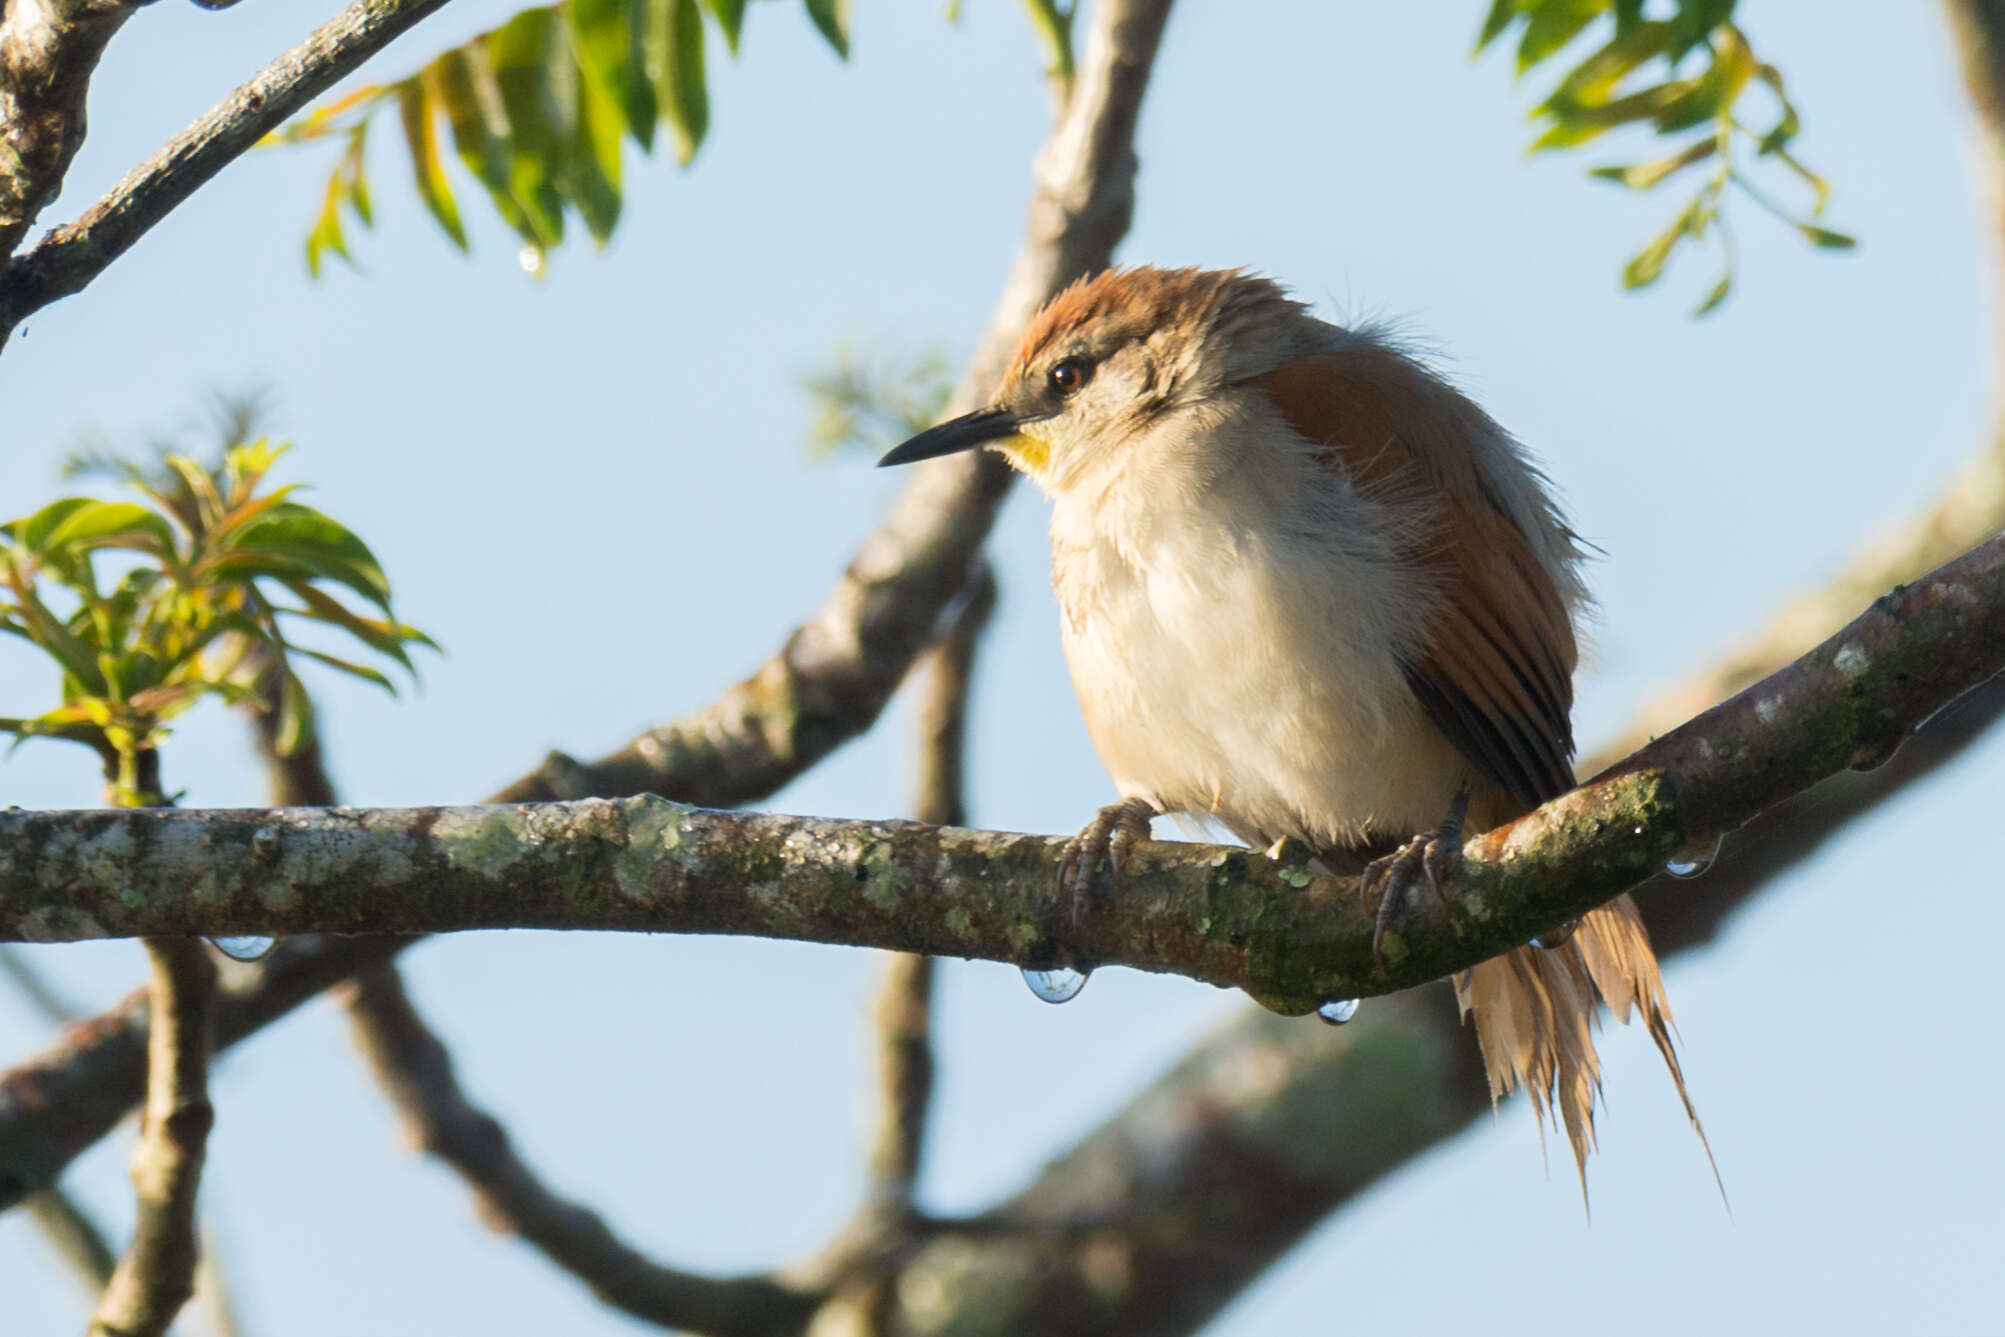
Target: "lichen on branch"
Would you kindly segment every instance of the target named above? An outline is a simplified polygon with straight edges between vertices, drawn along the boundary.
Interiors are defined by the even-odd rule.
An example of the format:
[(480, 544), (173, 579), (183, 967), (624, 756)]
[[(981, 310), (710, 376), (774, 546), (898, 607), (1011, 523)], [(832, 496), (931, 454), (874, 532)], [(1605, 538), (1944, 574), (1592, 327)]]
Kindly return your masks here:
[(1375, 960), (1372, 922), (1351, 879), (1329, 875), (1300, 848), (1275, 857), (1235, 847), (1154, 843), (1140, 847), (1118, 896), (1104, 882), (1078, 906), (1058, 886), (1059, 838), (910, 824), (706, 811), (653, 798), (441, 808), (0, 813), (0, 939), (39, 941), (166, 934), (409, 933), (519, 927), (741, 934), (999, 960), (1021, 965), (1120, 964), (1238, 987), (1278, 1011), (1307, 1011), (1324, 998), (1380, 995), (1461, 969), (1634, 887), (1674, 859), (1703, 851), (1764, 809), (1844, 770), (1877, 764), (1940, 708), (2005, 668), (2005, 535), (1876, 603), (1811, 653), (1516, 823), (1472, 840), (1453, 903), (1417, 915)]

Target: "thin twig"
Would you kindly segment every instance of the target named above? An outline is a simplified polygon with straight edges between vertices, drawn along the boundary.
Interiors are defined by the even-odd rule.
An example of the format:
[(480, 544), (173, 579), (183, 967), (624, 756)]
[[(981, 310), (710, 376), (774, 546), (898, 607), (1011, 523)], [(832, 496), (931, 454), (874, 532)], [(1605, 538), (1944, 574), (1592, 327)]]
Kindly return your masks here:
[(71, 1196), (58, 1187), (30, 1195), (25, 1204), (32, 1219), (93, 1297), (99, 1296), (111, 1280), (117, 1260), (100, 1228)]
[[(860, 548), (823, 608), (793, 633), (777, 655), (707, 709), (640, 735), (608, 756), (587, 763), (558, 753), (496, 795), (504, 802), (655, 794), (720, 808), (762, 799), (871, 724), (919, 654), (933, 641), (942, 613), (962, 594), (1013, 474), (992, 452), (974, 452), (920, 465), (884, 520)], [(1104, 0), (1094, 7), (1070, 104), (1039, 156), (1024, 242), (975, 355), (950, 402), (949, 414), (966, 411), (993, 391), (1034, 312), (1066, 283), (1107, 266), (1131, 219), (1136, 165), (1132, 139), (1171, 0)]]
[[(934, 972), (933, 957), (897, 952), (886, 958), (873, 1010), (878, 1044), (878, 1113), (870, 1151), (871, 1198), (874, 1209), (890, 1214), (908, 1213), (919, 1172), (934, 1075), (930, 1017)], [(946, 635), (924, 660), (925, 688), (920, 707), (920, 775), (915, 813), (919, 821), (938, 826), (956, 826), (965, 822), (964, 742), (970, 672), (976, 646), (995, 605), (996, 589), (993, 574), (984, 566)]]
[(393, 969), (387, 965), (348, 984), (345, 998), (358, 1046), (396, 1108), (413, 1147), (445, 1160), (475, 1191), (483, 1219), (495, 1229), (519, 1236), (591, 1286), (600, 1299), (630, 1315), (668, 1327), (737, 1337), (797, 1333), (820, 1298), (762, 1277), (717, 1279), (664, 1268), (623, 1243), (594, 1212), (552, 1194), (516, 1156), (502, 1125), (467, 1099), (456, 1078), (449, 1053), (416, 1012)]
[[(912, 662), (931, 640), (941, 612), (958, 596), (1012, 475), (1007, 468), (964, 457), (920, 467), (888, 518), (864, 544), (823, 609), (765, 667), (710, 707), (635, 740), (601, 766), (587, 768), (560, 755), (496, 796), (496, 800), (653, 792), (716, 806), (759, 799), (800, 775), (842, 742), (866, 730)], [(1127, 225), (1135, 166), (1132, 139), (1170, 0), (1105, 0), (1094, 8), (1078, 94), (1038, 161), (1037, 183), (1022, 249), (959, 392), (962, 408), (992, 387), (1036, 306), (1074, 277), (1107, 264)], [(143, 1078), (145, 997), (141, 992), (74, 1033), (70, 1040), (0, 1075), (0, 1210), (50, 1183), (73, 1158), (104, 1135), (139, 1097)], [(414, 939), (298, 937), (284, 943), (254, 970), (227, 980), (219, 1008), (218, 1043), (226, 1046), (285, 1015), (312, 994), (392, 955)]]
[(132, 171), (75, 221), (53, 229), (29, 251), (15, 257), (0, 279), (0, 348), (21, 320), (50, 303), (81, 290), (183, 201), (285, 120), (415, 24), (444, 6), (447, 0), (358, 0), (255, 76)]
[(588, 928), (742, 934), (983, 958), (1036, 967), (1066, 961), (1132, 965), (1240, 988), (1278, 1011), (1312, 1011), (1324, 998), (1378, 996), (1467, 968), (1643, 882), (1672, 860), (1704, 852), (1762, 811), (1834, 774), (1883, 764), (1919, 724), (2005, 668), (2005, 535), (1910, 586), (1886, 595), (1818, 649), (1521, 820), (1469, 840), (1455, 901), (1433, 905), (1379, 952), (1353, 880), (1322, 872), (1303, 850), (1277, 859), (1230, 847), (1145, 842), (1130, 860), (1124, 893), (1074, 908), (1056, 884), (1062, 839), (876, 822), (701, 811), (654, 798), (450, 809), (0, 812), (0, 940), (56, 940), (166, 933), (233, 934), (337, 930), (365, 925), (404, 933), (499, 927)]
[[(148, 1035), (148, 989), (141, 988), (108, 1011), (71, 1028), (51, 1046), (0, 1074), (0, 1211), (17, 1203), (30, 1193), (52, 1187), (70, 1162), (109, 1132), (145, 1095)], [(394, 955), (407, 940), (384, 936), (324, 937), (309, 935), (290, 938), (253, 969), (229, 972), (221, 983), (216, 1005), (216, 1044), (220, 1050), (270, 1025), (337, 982)]]
[(85, 108), (89, 81), (109, 40), (138, 7), (138, 0), (14, 0), (0, 5), (0, 266), (6, 263), (34, 223), (38, 214), (55, 196), (86, 132)]
[[(95, 1297), (110, 1280), (116, 1261), (101, 1229), (77, 1201), (58, 1186), (28, 1196), (26, 1205), (33, 1220)], [(0, 974), (7, 975), (39, 1014), (51, 1025), (68, 1026), (75, 1014), (16, 946), (0, 946)]]
[(91, 1337), (158, 1337), (193, 1293), (199, 1252), (196, 1204), (203, 1160), (214, 1116), (206, 1088), (216, 970), (204, 943), (192, 938), (147, 938), (144, 943), (153, 967), (146, 1106), (131, 1168), (139, 1210), (132, 1241), (100, 1299), (91, 1324)]
[[(814, 1299), (752, 1280), (720, 1280), (661, 1266), (621, 1242), (596, 1214), (553, 1193), (517, 1155), (502, 1125), (470, 1102), (458, 1084), (449, 1052), (424, 1021), (406, 991), (396, 961), (385, 959), (336, 991), (349, 1016), (357, 1046), (398, 1113), (410, 1144), (441, 1159), (472, 1186), (487, 1224), (522, 1238), (624, 1311), (666, 1326), (716, 1333), (749, 1334), (790, 1330), (789, 1317), (809, 1311)], [(288, 754), (278, 746), (277, 712), (252, 706), (247, 709), (275, 804), (329, 806), (339, 800), (324, 766), (318, 734)], [(275, 696), (275, 684), (266, 681), (258, 694), (267, 701)]]

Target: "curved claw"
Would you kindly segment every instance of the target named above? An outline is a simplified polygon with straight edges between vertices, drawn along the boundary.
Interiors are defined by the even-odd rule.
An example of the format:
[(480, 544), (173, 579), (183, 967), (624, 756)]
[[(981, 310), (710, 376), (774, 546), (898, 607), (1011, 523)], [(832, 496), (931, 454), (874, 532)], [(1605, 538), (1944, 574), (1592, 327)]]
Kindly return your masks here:
[(1073, 920), (1076, 925), (1103, 856), (1110, 861), (1117, 891), (1124, 885), (1128, 860), (1136, 843), (1149, 837), (1156, 808), (1145, 800), (1131, 798), (1102, 808), (1091, 822), (1066, 844), (1061, 859), (1059, 877), (1061, 888), (1069, 893)]
[(1383, 965), (1383, 939), (1404, 924), (1412, 911), (1412, 893), (1423, 879), (1443, 907), (1447, 908), (1454, 870), (1462, 858), (1461, 828), (1468, 801), (1466, 793), (1458, 795), (1447, 817), (1434, 833), (1416, 836), (1397, 851), (1368, 864), (1359, 879), (1360, 893), (1368, 909), (1374, 892), (1378, 895), (1372, 947), (1375, 963)]

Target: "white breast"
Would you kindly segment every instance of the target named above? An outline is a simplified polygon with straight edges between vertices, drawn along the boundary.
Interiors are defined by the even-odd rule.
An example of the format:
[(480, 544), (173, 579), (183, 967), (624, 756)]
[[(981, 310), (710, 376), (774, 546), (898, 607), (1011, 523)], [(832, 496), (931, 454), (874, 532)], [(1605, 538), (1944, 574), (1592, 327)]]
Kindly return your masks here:
[(1433, 825), (1444, 814), (1467, 767), (1423, 715), (1403, 680), (1398, 653), (1417, 637), (1424, 611), (1376, 538), (1383, 522), (1270, 411), (1243, 404), (1222, 423), (1209, 424), (1204, 450), (1172, 443), (1136, 455), (1103, 489), (1058, 497), (1053, 516), (1054, 583), (1062, 606), (1064, 648), (1089, 732), (1121, 795), (1148, 799), (1165, 811), (1214, 815), (1249, 842), (1294, 835), (1321, 845), (1347, 844), (1370, 832), (1407, 834)]

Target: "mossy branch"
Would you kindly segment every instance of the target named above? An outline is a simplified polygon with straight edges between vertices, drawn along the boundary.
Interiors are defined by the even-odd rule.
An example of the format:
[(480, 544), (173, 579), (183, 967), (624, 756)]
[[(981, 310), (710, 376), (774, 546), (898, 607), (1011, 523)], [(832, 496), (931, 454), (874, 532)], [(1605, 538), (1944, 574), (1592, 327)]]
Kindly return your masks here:
[(1272, 857), (1239, 848), (1159, 843), (1141, 846), (1120, 896), (1104, 883), (1077, 908), (1058, 888), (1059, 838), (880, 822), (705, 811), (653, 798), (450, 808), (0, 813), (0, 940), (41, 941), (172, 934), (409, 933), (516, 927), (743, 934), (998, 960), (1026, 966), (1114, 963), (1240, 987), (1277, 1011), (1306, 1012), (1325, 998), (1386, 994), (1465, 968), (1639, 884), (1673, 859), (1698, 857), (1758, 812), (1842, 771), (1875, 765), (1952, 699), (2005, 669), (2005, 535), (1885, 597), (1814, 651), (1518, 822), (1472, 840), (1453, 905), (1427, 907), (1373, 959), (1372, 922), (1352, 880), (1321, 873), (1304, 848)]

